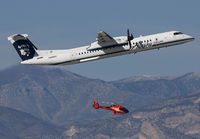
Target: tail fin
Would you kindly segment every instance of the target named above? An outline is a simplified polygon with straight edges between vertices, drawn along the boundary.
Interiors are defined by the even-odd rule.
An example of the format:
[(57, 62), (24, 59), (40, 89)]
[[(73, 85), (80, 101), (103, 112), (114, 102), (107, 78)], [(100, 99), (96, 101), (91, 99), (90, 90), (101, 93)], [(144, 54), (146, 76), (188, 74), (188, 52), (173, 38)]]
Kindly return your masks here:
[(37, 49), (31, 41), (27, 38), (29, 36), (26, 34), (15, 34), (13, 35), (8, 37), (8, 40), (12, 43), (20, 57), (21, 57), (22, 61), (30, 59), (32, 59), (36, 53), (35, 49), (36, 51)]
[(99, 109), (99, 104), (95, 99), (93, 105), (93, 106), (95, 109)]

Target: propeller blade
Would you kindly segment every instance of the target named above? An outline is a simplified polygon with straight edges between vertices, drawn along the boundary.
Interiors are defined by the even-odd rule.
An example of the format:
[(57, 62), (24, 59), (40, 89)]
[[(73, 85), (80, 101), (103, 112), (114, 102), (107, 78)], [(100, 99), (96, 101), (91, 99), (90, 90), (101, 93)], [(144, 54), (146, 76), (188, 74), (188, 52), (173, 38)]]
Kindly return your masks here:
[(129, 29), (127, 29), (127, 35), (129, 38), (130, 34)]
[(133, 40), (134, 38), (132, 33), (131, 32), (130, 40)]
[(130, 48), (131, 50), (131, 48), (130, 35), (129, 29), (127, 29), (127, 40)]
[(132, 48), (131, 41), (132, 40), (134, 39), (132, 32), (131, 35), (129, 29), (127, 29), (127, 39), (130, 49)]

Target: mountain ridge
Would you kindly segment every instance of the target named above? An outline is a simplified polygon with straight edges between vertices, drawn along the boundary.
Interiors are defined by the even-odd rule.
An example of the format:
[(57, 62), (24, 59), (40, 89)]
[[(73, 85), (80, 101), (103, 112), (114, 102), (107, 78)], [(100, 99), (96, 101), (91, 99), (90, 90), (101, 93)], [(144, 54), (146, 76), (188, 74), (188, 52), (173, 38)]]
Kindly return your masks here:
[(126, 83), (120, 82), (108, 82), (97, 79), (92, 79), (75, 74), (62, 69), (43, 67), (18, 65), (5, 70), (0, 71), (0, 106), (8, 107), (32, 114), (34, 116), (47, 121), (53, 122), (54, 124), (70, 126), (70, 123), (77, 122), (83, 120), (94, 119), (102, 117), (106, 117), (110, 115), (110, 113), (103, 111), (99, 112), (94, 110), (92, 107), (93, 100), (96, 99), (100, 102), (115, 102), (126, 107), (131, 111), (133, 111), (146, 105), (150, 105), (154, 103), (161, 102), (166, 99), (173, 97), (187, 95), (200, 89), (200, 78), (194, 74), (186, 74), (175, 79), (171, 80), (155, 80), (135, 81)]
[(159, 138), (166, 139), (196, 139), (200, 137), (200, 123), (198, 122), (200, 119), (200, 92), (191, 95), (179, 98), (179, 97), (174, 98), (170, 99), (158, 104), (150, 106), (144, 107), (143, 109), (139, 109), (124, 116), (119, 116), (117, 117), (100, 119), (87, 123), (76, 125), (71, 125), (73, 126), (67, 130), (73, 128), (75, 132), (72, 136), (76, 139), (81, 137), (86, 139), (99, 138), (128, 139), (126, 138), (137, 139), (161, 139)]
[(51, 136), (53, 137), (60, 136), (64, 130), (64, 128), (57, 126), (42, 120), (35, 117), (27, 113), (16, 110), (11, 108), (5, 107), (0, 106), (0, 138), (5, 138), (3, 139), (12, 138), (20, 139), (23, 138), (27, 138), (34, 139), (35, 137), (39, 138), (39, 136), (43, 137), (52, 135)]
[[(147, 81), (147, 76), (142, 80), (129, 80), (129, 82), (117, 81), (109, 82), (97, 79), (91, 79), (62, 69), (44, 67), (26, 66), (19, 65), (6, 70), (0, 71), (0, 111), (2, 107), (11, 108), (14, 112), (19, 111), (23, 117), (33, 117), (29, 119), (37, 121), (35, 126), (20, 131), (20, 135), (15, 132), (9, 135), (4, 133), (10, 132), (10, 126), (5, 126), (4, 120), (0, 117), (0, 136), (3, 138), (23, 138), (27, 137), (32, 138), (84, 138), (123, 138), (143, 139), (160, 138), (168, 139), (175, 138), (187, 138), (192, 139), (200, 136), (198, 133), (200, 128), (198, 124), (200, 107), (200, 77), (198, 73), (190, 73), (175, 77), (166, 79), (159, 78), (152, 80), (151, 75)], [(126, 107), (130, 113), (122, 116), (115, 116), (109, 111), (97, 110), (93, 109), (92, 104), (94, 99), (98, 100), (100, 104), (103, 102), (116, 102), (121, 105)], [(25, 127), (27, 125), (23, 118), (13, 122)], [(15, 118), (14, 113), (9, 116), (3, 116), (7, 121), (12, 122), (9, 119)], [(44, 127), (40, 131), (35, 129), (39, 127)], [(183, 127), (187, 127), (188, 133)], [(33, 132), (38, 133), (37, 137)], [(16, 130), (14, 125), (12, 130)], [(194, 124), (194, 130), (191, 128)], [(43, 134), (43, 129), (46, 134)]]

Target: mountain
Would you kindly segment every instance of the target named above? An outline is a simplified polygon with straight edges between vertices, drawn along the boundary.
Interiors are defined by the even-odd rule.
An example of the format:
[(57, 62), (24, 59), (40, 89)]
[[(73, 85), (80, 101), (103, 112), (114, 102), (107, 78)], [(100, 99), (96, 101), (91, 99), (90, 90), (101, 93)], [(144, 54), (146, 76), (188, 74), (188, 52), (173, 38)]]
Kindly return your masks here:
[(159, 97), (167, 98), (179, 96), (183, 96), (192, 93), (190, 92), (195, 92), (199, 90), (200, 88), (200, 74), (196, 73), (186, 73), (188, 74), (177, 76), (153, 76), (147, 75), (132, 77), (124, 79), (117, 81), (112, 82), (115, 86), (122, 90), (130, 91), (133, 92), (144, 95), (161, 96)]
[(60, 127), (49, 123), (39, 119), (27, 113), (18, 111), (10, 108), (4, 107), (0, 107), (0, 138), (3, 139), (25, 139), (23, 138), (33, 139), (37, 138), (38, 139), (43, 139), (43, 138), (51, 136), (52, 138), (55, 137), (55, 138), (60, 136), (64, 130), (64, 129)]
[(147, 105), (149, 105), (163, 101), (172, 97), (180, 96), (184, 96), (197, 91), (200, 89), (200, 79), (199, 74), (194, 73), (190, 73), (180, 76), (174, 77), (155, 77), (153, 78), (141, 77), (136, 80), (130, 78), (118, 81), (108, 82), (96, 79), (91, 79), (63, 70), (55, 68), (47, 68), (36, 66), (28, 66), (18, 65), (2, 71), (0, 71), (0, 106), (12, 108), (21, 111), (26, 112), (40, 119), (56, 124), (68, 127), (75, 123), (109, 117), (112, 112), (104, 111), (98, 111), (92, 108), (92, 103), (94, 99), (98, 100), (101, 105), (111, 105), (102, 103), (103, 102), (114, 102), (122, 105), (129, 109), (129, 111), (133, 111)]
[(130, 113), (126, 115), (124, 115), (100, 119), (97, 119), (93, 121), (87, 122), (80, 124), (76, 124), (72, 125), (69, 129), (65, 131), (65, 135), (74, 139), (84, 138), (85, 139), (102, 139), (100, 138), (109, 139), (168, 139), (196, 139), (200, 138), (200, 92), (198, 93), (187, 96), (170, 99), (161, 103), (143, 108)]

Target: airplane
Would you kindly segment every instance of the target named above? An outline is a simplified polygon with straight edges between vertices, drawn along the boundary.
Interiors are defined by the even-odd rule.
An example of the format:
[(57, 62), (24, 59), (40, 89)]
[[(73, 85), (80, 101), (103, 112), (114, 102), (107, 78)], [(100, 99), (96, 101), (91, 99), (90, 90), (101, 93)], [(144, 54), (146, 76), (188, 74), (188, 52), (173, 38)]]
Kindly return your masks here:
[(7, 38), (12, 43), (22, 60), (20, 64), (41, 65), (66, 65), (75, 64), (106, 58), (139, 52), (149, 50), (162, 48), (185, 43), (194, 40), (194, 38), (179, 31), (172, 31), (161, 33), (146, 36), (142, 36), (134, 38), (132, 34), (129, 33), (129, 29), (127, 29), (127, 36), (112, 37), (105, 32), (99, 32), (95, 42), (92, 43), (87, 46), (63, 50), (39, 50), (28, 38), (28, 34), (15, 34)]
[(118, 105), (112, 105), (108, 107), (109, 106), (100, 106), (98, 102), (95, 100), (94, 99), (93, 107), (96, 109), (102, 108), (103, 109), (112, 110), (114, 115), (117, 113), (120, 114), (125, 114), (129, 112), (125, 107)]

